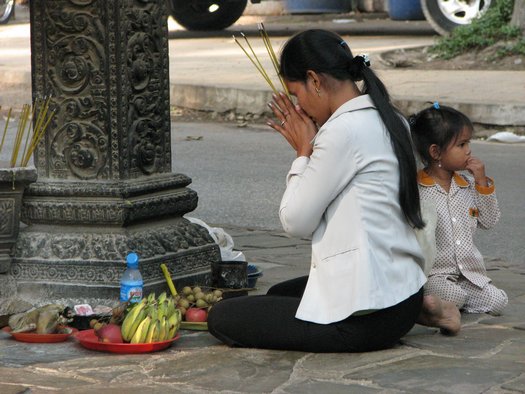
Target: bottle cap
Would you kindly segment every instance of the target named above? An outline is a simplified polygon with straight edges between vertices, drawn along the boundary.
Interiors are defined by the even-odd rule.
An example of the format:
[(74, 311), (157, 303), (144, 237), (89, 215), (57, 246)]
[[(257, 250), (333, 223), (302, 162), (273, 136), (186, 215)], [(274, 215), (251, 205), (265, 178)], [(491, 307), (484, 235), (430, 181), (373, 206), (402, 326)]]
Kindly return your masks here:
[(138, 264), (139, 258), (137, 254), (133, 252), (132, 252), (128, 254), (126, 258), (127, 264), (128, 267), (133, 268), (138, 268)]

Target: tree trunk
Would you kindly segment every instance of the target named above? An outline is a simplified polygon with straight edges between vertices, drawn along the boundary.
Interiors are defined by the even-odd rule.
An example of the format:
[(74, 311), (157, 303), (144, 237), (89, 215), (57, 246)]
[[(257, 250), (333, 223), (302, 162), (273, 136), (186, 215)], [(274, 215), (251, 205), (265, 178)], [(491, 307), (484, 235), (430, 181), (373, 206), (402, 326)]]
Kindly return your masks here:
[(515, 26), (521, 29), (523, 35), (525, 36), (525, 0), (515, 0), (514, 3), (513, 16), (512, 14), (511, 25)]

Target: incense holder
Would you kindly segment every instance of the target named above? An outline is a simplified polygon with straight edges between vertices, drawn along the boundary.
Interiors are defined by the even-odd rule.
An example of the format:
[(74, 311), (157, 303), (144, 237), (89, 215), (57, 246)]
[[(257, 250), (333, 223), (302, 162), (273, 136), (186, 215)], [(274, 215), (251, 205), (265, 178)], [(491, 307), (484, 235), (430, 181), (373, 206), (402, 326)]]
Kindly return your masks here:
[(8, 272), (10, 268), (12, 259), (11, 252), (19, 234), (22, 199), (25, 188), (31, 183), (37, 181), (37, 170), (33, 167), (19, 167), (9, 168), (0, 162), (0, 274)]

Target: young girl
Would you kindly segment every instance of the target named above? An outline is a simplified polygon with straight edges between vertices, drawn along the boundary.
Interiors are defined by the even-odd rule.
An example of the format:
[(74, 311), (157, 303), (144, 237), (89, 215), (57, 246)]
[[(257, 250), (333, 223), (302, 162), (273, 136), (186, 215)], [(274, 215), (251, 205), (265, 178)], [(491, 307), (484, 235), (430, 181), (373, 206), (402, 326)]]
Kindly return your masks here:
[(473, 125), (465, 115), (453, 109), (436, 103), (410, 119), (412, 133), (415, 145), (425, 168), (418, 173), (419, 190), (421, 200), (430, 200), (435, 204), (438, 217), (436, 231), (436, 257), (425, 288), (425, 294), (432, 294), (453, 302), (464, 312), (500, 314), (508, 301), (506, 293), (492, 285), (485, 268), (482, 256), (472, 241), (477, 227), (486, 229), (495, 225), (500, 217), (493, 181), (485, 175), (485, 167), (481, 160), (471, 155), (470, 141), (473, 133)]

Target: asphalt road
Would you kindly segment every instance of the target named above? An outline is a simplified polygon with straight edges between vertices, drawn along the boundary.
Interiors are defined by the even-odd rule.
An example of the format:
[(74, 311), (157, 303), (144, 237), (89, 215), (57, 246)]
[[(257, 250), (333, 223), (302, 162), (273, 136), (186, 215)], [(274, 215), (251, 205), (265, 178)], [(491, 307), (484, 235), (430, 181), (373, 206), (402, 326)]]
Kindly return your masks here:
[[(183, 173), (191, 177), (193, 181), (191, 188), (197, 191), (199, 198), (198, 209), (187, 215), (199, 218), (211, 225), (231, 225), (249, 228), (272, 229), (281, 229), (278, 214), (279, 203), (285, 187), (285, 176), (294, 157), (294, 153), (281, 136), (262, 125), (239, 128), (234, 124), (202, 123), (180, 123), (174, 122), (172, 128), (173, 171)], [(525, 249), (523, 224), (525, 220), (525, 205), (524, 192), (525, 144), (505, 144), (492, 142), (474, 141), (472, 145), (473, 152), (485, 162), (488, 175), (495, 179), (502, 216), (496, 227), (488, 231), (480, 230), (477, 234), (477, 245), (487, 261), (487, 266), (512, 265), (525, 266)]]

